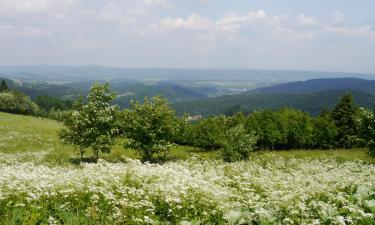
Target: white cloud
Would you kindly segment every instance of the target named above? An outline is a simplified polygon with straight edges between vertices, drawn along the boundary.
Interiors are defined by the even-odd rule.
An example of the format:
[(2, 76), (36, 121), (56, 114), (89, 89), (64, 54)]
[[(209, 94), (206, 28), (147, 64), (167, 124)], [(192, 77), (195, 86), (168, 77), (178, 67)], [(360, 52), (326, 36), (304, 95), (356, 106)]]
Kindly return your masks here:
[(77, 1), (75, 0), (19, 0), (0, 0), (0, 13), (2, 16), (6, 16), (27, 15), (41, 13), (55, 13), (63, 11), (69, 9)]
[(183, 29), (195, 31), (209, 31), (215, 28), (215, 24), (208, 18), (207, 17), (203, 17), (197, 14), (192, 14), (186, 19), (178, 18), (172, 19), (168, 17), (162, 20), (161, 20), (159, 24), (161, 29)]
[(375, 30), (369, 25), (362, 25), (364, 26), (352, 27), (342, 27), (344, 26), (339, 27), (335, 27), (329, 26), (331, 27), (326, 27), (324, 30), (328, 32), (334, 33), (345, 36), (360, 37), (371, 38), (375, 38)]
[(279, 37), (285, 38), (291, 41), (308, 40), (313, 38), (317, 35), (313, 32), (309, 31), (298, 31), (292, 28), (288, 27), (275, 27), (275, 28), (273, 31), (276, 36), (281, 36)]
[(33, 27), (24, 27), (26, 26), (19, 27), (12, 25), (0, 25), (0, 30), (2, 35), (5, 35), (10, 37), (27, 38), (34, 38), (49, 37), (53, 36), (53, 32), (49, 30), (41, 28)]
[(143, 4), (148, 7), (161, 6), (167, 6), (168, 4), (167, 0), (143, 0)]
[(335, 10), (332, 14), (332, 18), (334, 23), (337, 24), (342, 22), (344, 18), (344, 14), (340, 11), (339, 10)]
[(317, 18), (316, 20), (314, 17), (306, 16), (304, 14), (300, 14), (296, 19), (299, 24), (303, 26), (312, 26), (318, 24)]
[[(229, 14), (215, 21), (207, 17), (196, 14), (192, 14), (185, 19), (179, 17), (177, 18), (172, 18), (168, 17), (161, 20), (156, 26), (155, 24), (148, 30), (155, 32), (171, 32), (174, 30), (185, 31), (190, 33), (195, 32), (205, 32), (217, 37), (225, 37), (230, 40), (241, 36), (245, 37), (250, 35), (254, 38), (268, 36), (281, 37), (293, 41), (315, 38), (315, 33), (311, 31), (300, 31), (292, 27), (291, 23), (286, 15), (276, 16), (270, 16), (263, 10), (259, 10), (257, 11), (251, 11), (243, 15), (235, 14)], [(304, 23), (310, 25), (316, 22), (316, 21), (306, 16)]]
[(0, 0), (0, 10), (1, 14), (5, 15), (24, 14), (30, 14), (48, 10), (49, 9), (51, 5), (49, 0)]

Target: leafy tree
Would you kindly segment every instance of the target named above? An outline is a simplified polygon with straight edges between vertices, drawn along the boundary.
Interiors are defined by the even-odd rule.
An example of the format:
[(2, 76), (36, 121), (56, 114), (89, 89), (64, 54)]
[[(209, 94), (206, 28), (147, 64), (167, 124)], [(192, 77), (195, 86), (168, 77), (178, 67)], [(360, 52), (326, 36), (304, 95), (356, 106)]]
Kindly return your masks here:
[(205, 119), (200, 120), (198, 123), (193, 126), (192, 133), (190, 136), (193, 142), (193, 146), (207, 150), (213, 150), (222, 147), (224, 138), (224, 133), (226, 126), (226, 120), (224, 116), (220, 116), (216, 117), (209, 117)]
[(357, 135), (356, 137), (358, 125), (357, 121), (359, 110), (358, 112), (359, 107), (355, 105), (352, 93), (347, 93), (342, 96), (340, 101), (335, 107), (332, 112), (332, 116), (338, 129), (338, 146), (348, 148), (354, 147), (356, 141)]
[(312, 121), (312, 117), (308, 114), (299, 110), (288, 108), (275, 111), (267, 110), (253, 112), (248, 118), (245, 124), (246, 129), (250, 132), (253, 131), (259, 137), (258, 144), (260, 148), (267, 149), (277, 149), (310, 148), (313, 144), (313, 133), (314, 129)]
[(257, 137), (252, 133), (249, 134), (244, 127), (245, 126), (241, 124), (229, 129), (226, 133), (225, 137), (225, 141), (223, 147), (221, 151), (222, 155), (224, 161), (230, 162), (242, 160), (246, 160), (249, 156), (249, 155), (254, 149), (257, 141)]
[(136, 101), (131, 103), (131, 108), (124, 110), (121, 114), (121, 128), (122, 134), (130, 140), (125, 147), (130, 147), (139, 151), (144, 161), (152, 161), (156, 155), (160, 154), (164, 157), (167, 155), (175, 140), (177, 135), (178, 135), (181, 124), (178, 118), (176, 117), (175, 112), (169, 105), (166, 99), (164, 99), (158, 96), (151, 99), (145, 98), (143, 104)]
[(84, 105), (82, 98), (75, 103), (74, 110), (67, 114), (64, 120), (64, 128), (59, 133), (60, 139), (65, 143), (72, 144), (80, 148), (81, 162), (83, 159), (83, 155), (86, 148), (91, 148), (93, 152), (93, 157), (96, 162), (99, 158), (99, 152), (110, 152), (111, 148), (115, 141), (115, 138), (118, 132), (117, 120), (118, 106), (111, 106), (110, 104), (116, 95), (112, 91), (111, 93), (108, 82), (103, 85), (96, 83), (91, 87), (90, 93), (88, 95), (88, 103)]
[(362, 108), (360, 111), (360, 136), (367, 141), (368, 146), (369, 148), (369, 152), (370, 156), (375, 157), (375, 106), (373, 110), (374, 111), (367, 110)]
[(335, 145), (335, 141), (337, 137), (338, 133), (338, 130), (335, 124), (335, 122), (332, 118), (331, 113), (328, 111), (323, 111), (322, 113), (313, 120), (314, 126), (314, 147), (318, 148), (329, 149), (333, 148)]
[(264, 110), (262, 111), (257, 111), (252, 113), (248, 118), (245, 124), (245, 128), (250, 132), (248, 133), (253, 132), (259, 137), (258, 142), (258, 146), (263, 149), (273, 149), (278, 148), (279, 145), (286, 143), (287, 138), (286, 133), (282, 127), (282, 122), (280, 117), (278, 117), (276, 113), (271, 110)]
[(276, 112), (281, 119), (282, 123), (282, 129), (286, 134), (287, 140), (285, 144), (281, 146), (281, 148), (288, 149), (304, 149), (311, 148), (313, 144), (313, 133), (314, 129), (313, 125), (312, 118), (309, 114), (302, 111), (291, 108), (286, 108)]
[(8, 86), (7, 85), (5, 80), (2, 80), (0, 84), (0, 92), (5, 92), (9, 90)]

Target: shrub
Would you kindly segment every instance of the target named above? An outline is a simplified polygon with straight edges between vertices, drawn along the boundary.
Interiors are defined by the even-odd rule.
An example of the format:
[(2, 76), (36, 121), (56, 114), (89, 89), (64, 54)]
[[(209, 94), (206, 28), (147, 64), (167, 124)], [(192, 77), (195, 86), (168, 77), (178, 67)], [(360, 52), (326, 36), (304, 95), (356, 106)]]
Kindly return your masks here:
[(0, 92), (0, 111), (18, 114), (33, 115), (37, 115), (40, 111), (38, 106), (27, 96), (20, 92), (16, 92), (2, 91), (4, 92)]
[(226, 132), (226, 136), (225, 140), (224, 145), (221, 151), (222, 153), (223, 160), (229, 162), (237, 161), (241, 160), (245, 160), (249, 157), (249, 153), (253, 151), (257, 141), (257, 137), (252, 133), (247, 133), (246, 130), (243, 125), (238, 125), (235, 127), (231, 128)]

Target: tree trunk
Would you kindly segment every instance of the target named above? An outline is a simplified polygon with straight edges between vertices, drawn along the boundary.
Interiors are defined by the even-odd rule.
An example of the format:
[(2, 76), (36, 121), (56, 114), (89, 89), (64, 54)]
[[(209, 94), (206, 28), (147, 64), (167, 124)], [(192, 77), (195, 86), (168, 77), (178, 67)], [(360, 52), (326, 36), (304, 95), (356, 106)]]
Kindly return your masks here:
[(94, 150), (94, 159), (95, 163), (97, 163), (99, 158), (99, 150)]
[(83, 162), (83, 148), (80, 148), (80, 153), (81, 165)]

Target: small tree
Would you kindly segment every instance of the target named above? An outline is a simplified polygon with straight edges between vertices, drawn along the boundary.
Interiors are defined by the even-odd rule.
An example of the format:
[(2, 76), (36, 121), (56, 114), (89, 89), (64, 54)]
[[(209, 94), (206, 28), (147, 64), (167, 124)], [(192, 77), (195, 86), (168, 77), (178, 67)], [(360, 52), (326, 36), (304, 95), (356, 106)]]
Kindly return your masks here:
[(110, 152), (112, 145), (114, 144), (115, 138), (118, 132), (117, 125), (117, 120), (118, 106), (111, 106), (110, 104), (116, 95), (110, 91), (108, 82), (102, 85), (95, 83), (92, 87), (88, 96), (88, 104), (83, 104), (82, 100), (76, 103), (73, 111), (67, 114), (66, 118), (64, 120), (64, 127), (59, 134), (60, 139), (65, 143), (72, 144), (80, 148), (81, 160), (82, 162), (85, 149), (90, 148), (93, 150), (93, 157), (96, 162), (99, 158), (99, 152)]
[(8, 86), (7, 85), (5, 80), (2, 80), (0, 84), (0, 92), (5, 92), (9, 90)]
[(225, 161), (230, 162), (248, 159), (250, 152), (253, 151), (257, 141), (257, 137), (252, 133), (247, 133), (243, 125), (238, 125), (229, 129), (226, 133), (223, 149), (221, 150), (223, 159)]
[(149, 161), (153, 159), (156, 154), (162, 154), (164, 158), (169, 151), (171, 146), (173, 146), (173, 141), (176, 140), (176, 136), (179, 132), (180, 123), (177, 118), (173, 109), (169, 106), (167, 101), (160, 97), (154, 97), (150, 101), (146, 97), (142, 105), (136, 101), (137, 102), (131, 102), (131, 108), (123, 111), (121, 118), (121, 124), (122, 132), (129, 140), (125, 147), (133, 148), (139, 151), (144, 161)]

